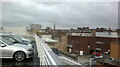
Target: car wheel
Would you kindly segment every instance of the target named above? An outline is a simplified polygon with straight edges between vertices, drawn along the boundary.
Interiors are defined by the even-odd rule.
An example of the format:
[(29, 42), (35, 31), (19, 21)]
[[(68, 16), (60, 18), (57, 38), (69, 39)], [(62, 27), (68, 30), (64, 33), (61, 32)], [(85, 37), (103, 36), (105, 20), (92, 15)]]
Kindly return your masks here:
[(17, 61), (23, 61), (25, 58), (25, 53), (20, 51), (21, 52), (16, 52), (14, 55), (14, 59)]

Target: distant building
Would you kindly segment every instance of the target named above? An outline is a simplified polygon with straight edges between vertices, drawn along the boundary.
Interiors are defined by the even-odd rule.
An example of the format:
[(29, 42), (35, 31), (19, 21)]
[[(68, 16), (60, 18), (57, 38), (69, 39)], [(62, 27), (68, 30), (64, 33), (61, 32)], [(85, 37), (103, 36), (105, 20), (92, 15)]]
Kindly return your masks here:
[(30, 24), (30, 30), (40, 30), (41, 29), (41, 25), (39, 24)]
[(108, 33), (110, 36), (112, 32), (116, 32), (117, 31), (113, 31), (110, 27), (109, 29), (103, 28), (90, 29), (89, 27), (85, 27), (81, 28), (82, 27), (77, 27), (77, 29), (72, 29), (74, 28), (68, 29), (55, 29), (55, 23), (54, 26), (53, 30), (49, 28), (46, 28), (46, 32), (53, 33), (51, 34), (56, 34), (56, 35), (61, 33), (62, 35), (64, 32), (65, 36), (67, 34), (68, 35), (75, 34), (73, 35), (78, 34), (76, 35), (81, 34), (79, 36), (83, 35), (83, 36), (87, 35), (88, 36), (95, 36), (96, 34), (96, 32), (108, 32)]
[(96, 32), (106, 32), (104, 31), (108, 32), (112, 32), (113, 30), (110, 29), (112, 28), (106, 29), (108, 28), (96, 28)]
[(116, 41), (117, 40), (119, 36), (116, 31), (111, 30), (111, 28), (107, 29), (105, 28), (89, 29), (89, 27), (82, 27), (84, 28), (79, 27), (76, 29), (70, 28), (72, 29), (55, 29), (55, 24), (54, 27), (55, 30), (52, 30), (52, 29), (48, 27), (47, 29), (46, 27), (46, 32), (49, 32), (49, 34), (53, 35), (52, 38), (53, 39), (60, 41), (54, 44), (55, 48), (57, 48), (62, 51), (65, 52), (75, 53), (75, 51), (79, 51), (77, 52), (83, 51), (85, 55), (86, 54), (90, 54), (94, 51), (97, 50), (95, 51), (100, 51), (102, 53), (108, 53), (108, 52), (110, 49), (110, 44), (112, 41)]
[(31, 33), (38, 33), (41, 29), (41, 25), (39, 24), (30, 24), (30, 29)]
[(2, 27), (0, 30), (2, 30), (2, 32), (13, 33), (13, 34), (24, 35), (28, 35), (30, 33), (28, 32), (26, 27)]
[(118, 36), (120, 36), (120, 29), (115, 30), (117, 31)]

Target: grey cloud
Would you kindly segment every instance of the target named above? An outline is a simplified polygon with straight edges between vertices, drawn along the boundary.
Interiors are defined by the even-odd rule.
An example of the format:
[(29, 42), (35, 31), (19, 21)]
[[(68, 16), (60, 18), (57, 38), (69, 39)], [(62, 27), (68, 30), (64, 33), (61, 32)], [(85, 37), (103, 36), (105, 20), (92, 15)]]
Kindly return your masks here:
[(24, 26), (34, 23), (38, 23), (42, 25), (43, 25), (44, 28), (48, 26), (52, 27), (54, 23), (55, 25), (56, 23), (57, 28), (68, 28), (82, 26), (86, 26), (94, 28), (97, 27), (108, 27), (117, 28), (118, 24), (117, 17), (118, 13), (117, 12), (117, 2), (107, 2), (109, 3), (103, 2), (99, 3), (95, 2), (91, 3), (90, 2), (84, 3), (81, 2), (77, 3), (72, 2), (66, 3), (59, 3), (55, 2), (51, 3), (35, 3), (25, 4), (16, 2), (12, 3), (13, 2), (9, 2), (7, 3), (3, 3), (2, 5), (3, 13), (2, 18), (3, 16), (3, 22), (2, 22), (4, 26), (21, 26), (26, 25)]

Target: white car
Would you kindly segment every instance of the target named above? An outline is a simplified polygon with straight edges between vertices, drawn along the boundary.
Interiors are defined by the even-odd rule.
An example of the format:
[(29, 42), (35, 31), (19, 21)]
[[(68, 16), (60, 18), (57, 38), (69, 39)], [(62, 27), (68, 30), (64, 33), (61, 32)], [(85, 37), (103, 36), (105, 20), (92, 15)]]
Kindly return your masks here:
[(33, 42), (29, 39), (21, 37), (21, 40), (25, 42), (31, 42), (29, 43)]

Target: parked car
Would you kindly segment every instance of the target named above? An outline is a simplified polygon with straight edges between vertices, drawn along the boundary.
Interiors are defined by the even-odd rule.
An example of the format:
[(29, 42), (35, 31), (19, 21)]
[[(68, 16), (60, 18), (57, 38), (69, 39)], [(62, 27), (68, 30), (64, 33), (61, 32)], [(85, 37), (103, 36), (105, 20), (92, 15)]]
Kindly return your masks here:
[(21, 40), (25, 42), (29, 42), (32, 43), (32, 41), (31, 40), (27, 38), (21, 37)]
[(2, 54), (2, 56), (0, 56), (0, 58), (11, 58), (16, 60), (17, 61), (22, 61), (27, 58), (32, 58), (33, 56), (33, 52), (34, 52), (32, 47), (29, 46), (22, 43), (20, 43), (13, 41), (12, 40), (1, 37), (0, 38), (0, 54)]
[(103, 58), (102, 54), (101, 54), (98, 52), (93, 52), (91, 56), (91, 58)]
[(32, 40), (29, 39), (18, 35), (15, 35), (13, 36), (24, 42), (27, 42), (32, 43)]
[(54, 53), (58, 55), (61, 55), (61, 53), (58, 49), (54, 48), (51, 48)]
[(10, 40), (13, 40), (18, 43), (22, 43), (26, 45), (31, 46), (33, 48), (35, 47), (29, 42), (25, 42), (20, 39), (17, 37), (14, 36), (16, 35), (0, 35), (1, 36)]

